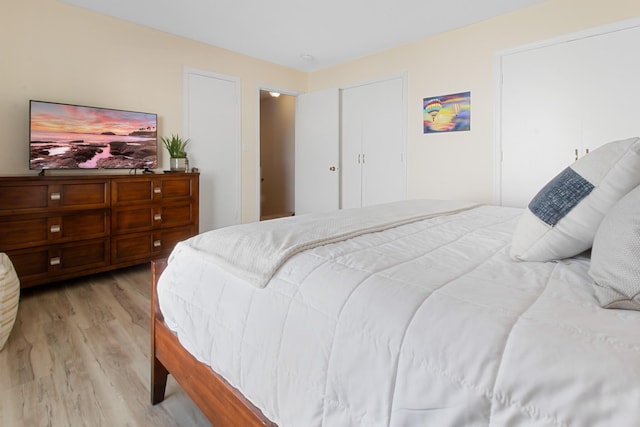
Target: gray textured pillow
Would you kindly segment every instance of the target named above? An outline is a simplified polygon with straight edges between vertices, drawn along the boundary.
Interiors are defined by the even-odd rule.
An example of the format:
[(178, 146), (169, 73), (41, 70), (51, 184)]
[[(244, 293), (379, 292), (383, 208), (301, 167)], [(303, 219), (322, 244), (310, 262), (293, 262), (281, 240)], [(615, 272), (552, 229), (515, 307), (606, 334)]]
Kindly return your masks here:
[(602, 307), (636, 310), (640, 310), (640, 185), (617, 202), (606, 215), (598, 229), (593, 244), (589, 274), (593, 278), (595, 293)]

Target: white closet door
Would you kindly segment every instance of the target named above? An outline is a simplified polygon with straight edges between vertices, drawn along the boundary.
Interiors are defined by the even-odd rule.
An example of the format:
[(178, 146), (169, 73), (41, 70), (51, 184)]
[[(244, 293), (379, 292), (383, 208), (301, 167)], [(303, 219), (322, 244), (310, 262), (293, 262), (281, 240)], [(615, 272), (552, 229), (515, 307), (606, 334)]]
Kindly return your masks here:
[(362, 146), (366, 98), (367, 89), (365, 85), (342, 91), (341, 102), (341, 113), (342, 117), (341, 136), (341, 199), (340, 206), (344, 209), (362, 207)]
[(582, 139), (584, 148), (593, 149), (609, 141), (640, 136), (640, 109), (639, 105), (640, 95), (640, 26), (612, 32), (588, 39), (588, 45), (592, 47), (590, 54), (585, 56), (583, 69), (589, 70), (588, 76), (592, 76), (593, 85), (590, 81), (585, 82), (587, 88), (583, 93), (583, 107), (584, 111)]
[(640, 96), (640, 86), (637, 82), (640, 71), (640, 28), (636, 27), (585, 35), (504, 55), (501, 58), (502, 85), (501, 106), (501, 148), (502, 152), (500, 192), (502, 205), (524, 207), (543, 185), (563, 169), (575, 161), (576, 153), (580, 156), (610, 141), (640, 135), (640, 123), (637, 119), (637, 100)]
[(191, 139), (187, 150), (190, 166), (200, 169), (200, 210), (199, 214), (200, 232), (206, 231), (240, 223), (241, 190), (240, 185), (241, 162), (240, 117), (240, 98), (239, 79), (191, 69), (184, 69), (184, 135)]
[(377, 83), (368, 88), (364, 97), (367, 106), (365, 120), (362, 127), (363, 136), (362, 191), (362, 206), (397, 201), (403, 199), (404, 165), (403, 151), (404, 147), (403, 102), (403, 79), (397, 78)]
[[(574, 155), (572, 150), (580, 145), (580, 111), (572, 106), (580, 91), (575, 72), (576, 64), (565, 59), (576, 49), (572, 42), (507, 56), (503, 58), (502, 137), (502, 205), (522, 207), (527, 205), (531, 198), (549, 180), (573, 161)], [(549, 64), (553, 64), (553, 72), (549, 68)]]
[(341, 208), (358, 207), (404, 199), (404, 88), (403, 78), (393, 78), (342, 90), (342, 136), (341, 153), (342, 157), (341, 196)]
[(329, 89), (321, 91), (300, 95), (296, 99), (295, 126), (295, 179), (294, 202), (296, 215), (339, 209), (339, 146), (340, 106), (338, 89)]

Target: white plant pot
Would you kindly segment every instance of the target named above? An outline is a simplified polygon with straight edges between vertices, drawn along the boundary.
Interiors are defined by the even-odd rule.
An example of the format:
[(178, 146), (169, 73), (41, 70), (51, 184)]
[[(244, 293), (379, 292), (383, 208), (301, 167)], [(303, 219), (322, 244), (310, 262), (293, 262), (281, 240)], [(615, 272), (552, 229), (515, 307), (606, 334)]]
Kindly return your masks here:
[(174, 172), (187, 172), (188, 170), (188, 158), (175, 158), (171, 157), (170, 160), (170, 170)]

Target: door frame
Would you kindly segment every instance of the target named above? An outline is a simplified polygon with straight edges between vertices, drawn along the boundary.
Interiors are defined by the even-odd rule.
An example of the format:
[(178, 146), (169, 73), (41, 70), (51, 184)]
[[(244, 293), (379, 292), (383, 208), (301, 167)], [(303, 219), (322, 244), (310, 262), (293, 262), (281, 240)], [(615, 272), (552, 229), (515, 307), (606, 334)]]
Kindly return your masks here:
[(302, 91), (284, 88), (266, 84), (257, 84), (255, 93), (256, 105), (256, 156), (255, 163), (256, 179), (255, 184), (256, 188), (255, 209), (255, 221), (259, 223), (261, 214), (261, 168), (260, 164), (261, 158), (261, 142), (260, 138), (261, 130), (261, 116), (260, 93), (262, 91), (273, 91), (285, 95), (296, 97), (304, 92)]

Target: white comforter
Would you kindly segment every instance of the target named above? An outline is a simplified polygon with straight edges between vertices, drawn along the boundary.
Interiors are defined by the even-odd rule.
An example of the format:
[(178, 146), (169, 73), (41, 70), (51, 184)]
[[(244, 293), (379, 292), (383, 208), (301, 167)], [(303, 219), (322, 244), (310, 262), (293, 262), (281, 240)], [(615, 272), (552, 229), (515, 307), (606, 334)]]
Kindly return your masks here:
[(485, 206), (453, 215), (424, 220), (322, 246), (296, 254), (280, 268), (264, 289), (249, 285), (204, 258), (175, 255), (159, 281), (159, 300), (166, 322), (187, 349), (238, 388), (271, 419), (282, 426), (640, 426), (640, 312), (605, 310), (597, 305), (587, 273), (589, 259), (576, 258), (557, 263), (511, 262), (508, 250), (520, 210)]
[(310, 214), (268, 221), (232, 226), (205, 233), (183, 242), (177, 244), (171, 256), (203, 257), (249, 283), (259, 287), (264, 287), (286, 260), (301, 251), (379, 231), (424, 219), (456, 213), (477, 206), (477, 204), (459, 201), (408, 200), (355, 209), (338, 210), (331, 212)]

